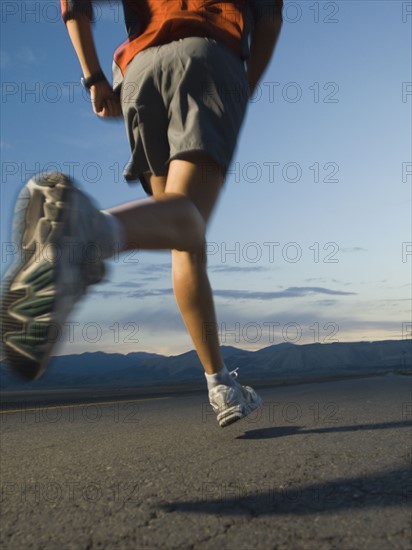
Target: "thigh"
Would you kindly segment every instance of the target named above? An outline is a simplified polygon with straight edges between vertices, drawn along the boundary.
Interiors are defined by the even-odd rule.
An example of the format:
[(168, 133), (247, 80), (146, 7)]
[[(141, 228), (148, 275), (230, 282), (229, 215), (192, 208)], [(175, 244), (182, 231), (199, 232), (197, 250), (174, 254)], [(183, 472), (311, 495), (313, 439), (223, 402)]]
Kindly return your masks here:
[(164, 195), (166, 187), (167, 178), (164, 176), (157, 176), (151, 175), (150, 177), (150, 181), (151, 193), (155, 199), (163, 195)]

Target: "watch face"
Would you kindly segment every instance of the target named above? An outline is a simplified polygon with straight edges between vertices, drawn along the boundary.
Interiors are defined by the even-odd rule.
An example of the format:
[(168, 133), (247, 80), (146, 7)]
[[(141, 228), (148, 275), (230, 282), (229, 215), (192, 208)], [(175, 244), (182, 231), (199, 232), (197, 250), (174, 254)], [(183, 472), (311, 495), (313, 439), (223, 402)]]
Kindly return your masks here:
[(81, 83), (85, 89), (90, 90), (91, 86), (92, 86), (98, 82), (100, 82), (106, 80), (106, 78), (102, 70), (86, 78), (83, 75), (80, 79)]
[(81, 76), (80, 81), (82, 85), (85, 89), (89, 90), (89, 88), (87, 84), (87, 82), (85, 78), (86, 77), (82, 77)]

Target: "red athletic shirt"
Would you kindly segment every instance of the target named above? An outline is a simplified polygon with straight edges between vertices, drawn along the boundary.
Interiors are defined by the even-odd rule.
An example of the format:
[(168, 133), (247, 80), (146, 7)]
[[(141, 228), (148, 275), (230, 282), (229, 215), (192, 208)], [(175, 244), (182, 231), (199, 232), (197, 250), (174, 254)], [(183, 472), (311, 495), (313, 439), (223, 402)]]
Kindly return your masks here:
[[(237, 55), (243, 59), (247, 59), (248, 51), (248, 36), (255, 21), (266, 14), (274, 14), (281, 18), (283, 0), (122, 0), (128, 39), (115, 51), (114, 60), (117, 69), (124, 75), (127, 65), (137, 53), (149, 47), (159, 45), (190, 36), (202, 36), (214, 39), (226, 45)], [(61, 0), (62, 17), (64, 21), (75, 17), (77, 13), (85, 13), (92, 21), (92, 0)]]

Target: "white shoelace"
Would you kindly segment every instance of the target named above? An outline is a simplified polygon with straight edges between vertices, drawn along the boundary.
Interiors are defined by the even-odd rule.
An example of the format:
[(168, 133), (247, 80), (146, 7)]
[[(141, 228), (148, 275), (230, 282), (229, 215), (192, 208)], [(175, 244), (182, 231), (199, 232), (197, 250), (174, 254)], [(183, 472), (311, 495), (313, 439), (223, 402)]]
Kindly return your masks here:
[(234, 379), (238, 378), (238, 373), (239, 367), (236, 368), (232, 371), (229, 372), (230, 375), (233, 376)]

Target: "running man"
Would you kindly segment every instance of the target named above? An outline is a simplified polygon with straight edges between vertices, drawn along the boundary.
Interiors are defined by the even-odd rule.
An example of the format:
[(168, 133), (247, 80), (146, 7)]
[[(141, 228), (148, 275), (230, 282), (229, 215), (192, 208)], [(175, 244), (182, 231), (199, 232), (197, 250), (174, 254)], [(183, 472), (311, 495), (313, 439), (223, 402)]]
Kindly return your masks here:
[[(124, 176), (129, 181), (140, 180), (149, 197), (100, 212), (88, 197), (66, 176), (60, 173), (40, 174), (30, 180), (22, 190), (17, 200), (13, 229), (14, 240), (20, 244), (22, 253), (8, 271), (2, 285), (2, 339), (3, 355), (11, 370), (29, 380), (37, 379), (44, 371), (55, 344), (52, 336), (53, 328), (61, 326), (88, 286), (102, 280), (105, 261), (118, 250), (143, 249), (171, 249), (174, 294), (183, 319), (205, 371), (210, 402), (222, 427), (244, 417), (261, 405), (261, 399), (251, 387), (239, 385), (235, 373), (227, 370), (221, 354), (213, 297), (207, 274), (204, 250), (206, 229), (233, 155), (249, 97), (254, 91), (272, 56), (282, 26), (282, 0), (122, 0), (128, 39), (114, 54), (113, 87), (102, 72), (92, 34), (92, 0), (61, 0), (62, 15), (83, 73), (82, 83), (90, 91), (92, 108), (98, 117), (105, 118), (124, 116), (132, 156)], [(91, 244), (99, 250), (92, 260), (83, 253)]]

